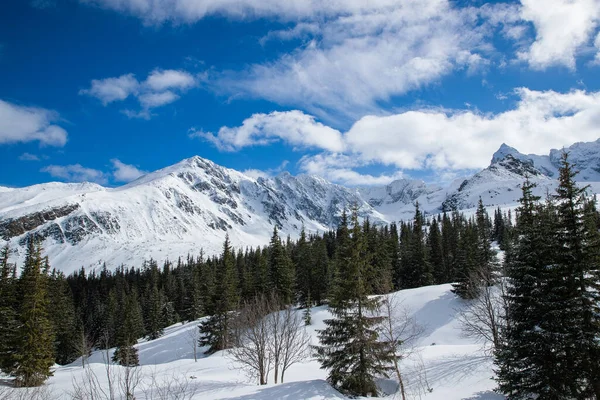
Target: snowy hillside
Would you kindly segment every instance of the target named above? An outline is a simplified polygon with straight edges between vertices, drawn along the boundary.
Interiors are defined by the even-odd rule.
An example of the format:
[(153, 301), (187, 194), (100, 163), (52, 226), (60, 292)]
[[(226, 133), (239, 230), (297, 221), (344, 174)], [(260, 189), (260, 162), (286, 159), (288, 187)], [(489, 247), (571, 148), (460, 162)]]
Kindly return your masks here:
[[(293, 176), (285, 172), (273, 178), (254, 178), (199, 157), (192, 157), (172, 166), (150, 173), (126, 185), (108, 189), (93, 183), (46, 183), (23, 188), (0, 188), (0, 237), (9, 238), (17, 258), (22, 259), (27, 238), (31, 235), (41, 236), (52, 266), (68, 273), (83, 267), (98, 267), (105, 261), (112, 269), (122, 263), (139, 266), (143, 260), (151, 257), (160, 261), (198, 253), (213, 254), (219, 251), (227, 233), (235, 247), (263, 245), (267, 243), (275, 225), (283, 235), (297, 236), (302, 225), (309, 232), (322, 231), (336, 227), (342, 210), (354, 204), (360, 206), (360, 215), (377, 224), (411, 219), (417, 200), (426, 214), (434, 214), (444, 210), (474, 208), (480, 196), (487, 207), (513, 205), (520, 196), (520, 186), (526, 174), (538, 184), (537, 194), (542, 195), (555, 187), (560, 151), (554, 150), (547, 156), (524, 155), (503, 144), (493, 156), (491, 165), (468, 179), (454, 182), (446, 187), (430, 185), (418, 180), (397, 180), (385, 186), (362, 188), (347, 188), (314, 176)], [(578, 143), (569, 148), (571, 159), (583, 171), (579, 176), (597, 192), (600, 186), (600, 140), (589, 143)]]
[[(310, 360), (292, 366), (286, 374), (285, 383), (274, 385), (271, 378), (267, 386), (258, 386), (242, 373), (240, 367), (223, 352), (200, 358), (195, 363), (190, 342), (197, 327), (196, 323), (179, 324), (166, 329), (164, 336), (150, 342), (142, 341), (137, 345), (141, 366), (139, 370), (142, 380), (136, 392), (136, 399), (159, 398), (157, 388), (153, 388), (155, 397), (150, 397), (150, 386), (166, 387), (171, 384), (171, 398), (190, 399), (253, 399), (257, 400), (286, 399), (345, 399), (325, 381), (328, 372), (321, 370), (318, 361)], [(450, 292), (451, 285), (439, 285), (406, 290), (391, 294), (399, 299), (408, 312), (423, 329), (423, 334), (415, 341), (416, 351), (407, 359), (403, 360), (401, 366), (410, 399), (447, 400), (464, 399), (492, 400), (503, 398), (493, 393), (494, 384), (491, 359), (484, 356), (480, 350), (480, 345), (462, 337), (456, 315), (465, 303)], [(70, 365), (57, 368), (46, 385), (57, 399), (68, 399), (74, 382), (82, 383), (86, 377), (79, 360)], [(324, 328), (323, 320), (332, 317), (325, 306), (313, 309), (313, 323), (308, 329), (313, 344), (317, 343), (316, 330)], [(106, 388), (106, 372), (102, 352), (95, 352), (89, 360), (90, 364), (87, 368), (97, 376)], [(380, 381), (380, 387), (391, 392), (396, 389), (396, 382), (391, 379)], [(175, 397), (175, 387), (183, 390), (188, 396)], [(121, 367), (112, 366), (114, 374), (122, 373)], [(424, 390), (428, 385), (432, 392)], [(386, 398), (398, 398), (392, 394)]]

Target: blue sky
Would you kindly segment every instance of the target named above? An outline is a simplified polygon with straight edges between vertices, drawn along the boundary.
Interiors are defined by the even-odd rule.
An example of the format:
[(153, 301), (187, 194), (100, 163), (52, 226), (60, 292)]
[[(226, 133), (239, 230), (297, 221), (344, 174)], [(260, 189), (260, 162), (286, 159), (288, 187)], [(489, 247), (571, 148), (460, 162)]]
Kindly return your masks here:
[(382, 184), (404, 177), (444, 182), (487, 165), (493, 153), (504, 141), (523, 152), (543, 153), (579, 141), (591, 141), (600, 137), (600, 0), (526, 0), (507, 2), (424, 0), (321, 1), (305, 0), (186, 0), (6, 0), (0, 14), (0, 185), (21, 186), (50, 181), (93, 181), (110, 187), (126, 183), (143, 173), (164, 167), (196, 154), (257, 177), (283, 172), (315, 174), (348, 186)]

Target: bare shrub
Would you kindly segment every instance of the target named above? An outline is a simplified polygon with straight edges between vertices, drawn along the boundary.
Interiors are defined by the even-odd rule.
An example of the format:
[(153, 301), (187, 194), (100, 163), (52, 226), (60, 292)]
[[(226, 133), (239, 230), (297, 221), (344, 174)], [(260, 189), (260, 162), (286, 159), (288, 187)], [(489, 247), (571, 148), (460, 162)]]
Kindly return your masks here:
[(251, 301), (244, 304), (234, 321), (234, 335), (236, 339), (236, 346), (228, 350), (228, 354), (236, 361), (241, 364), (246, 372), (252, 377), (258, 380), (259, 385), (267, 384), (269, 372), (274, 371), (274, 380), (277, 384), (280, 376), (282, 383), (286, 371), (292, 365), (305, 359), (308, 355), (309, 336), (305, 330), (301, 316), (289, 306), (281, 310), (281, 303), (274, 295), (268, 296), (260, 295)]
[(507, 305), (505, 301), (505, 294), (506, 284), (504, 279), (500, 277), (489, 277), (483, 270), (474, 272), (472, 278), (473, 282), (472, 287), (477, 293), (472, 300), (468, 300), (466, 306), (458, 312), (458, 318), (464, 336), (473, 339), (482, 345), (483, 350), (485, 354), (491, 355), (495, 349), (501, 345), (502, 337), (506, 322), (506, 315)]

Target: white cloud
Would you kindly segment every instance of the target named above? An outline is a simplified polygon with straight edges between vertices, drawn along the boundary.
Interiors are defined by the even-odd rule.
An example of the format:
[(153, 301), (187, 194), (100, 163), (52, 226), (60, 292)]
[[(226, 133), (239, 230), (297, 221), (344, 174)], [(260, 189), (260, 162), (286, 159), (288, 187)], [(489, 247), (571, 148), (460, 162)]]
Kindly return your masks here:
[(310, 42), (270, 63), (252, 65), (244, 71), (231, 71), (213, 76), (212, 83), (215, 92), (227, 94), (233, 93), (266, 99), (284, 105), (300, 106), (312, 113), (326, 118), (333, 112), (345, 117), (357, 117), (379, 110), (379, 103), (439, 81), (444, 76), (463, 68), (472, 72), (488, 63), (484, 56), (491, 49), (484, 42), (488, 28), (479, 25), (477, 8), (456, 8), (448, 0), (411, 0), (389, 4), (384, 8), (369, 9), (355, 14), (343, 14), (318, 24), (318, 32)]
[(331, 151), (342, 151), (344, 146), (340, 132), (317, 121), (311, 116), (297, 110), (282, 112), (274, 112), (267, 114), (255, 114), (243, 121), (242, 125), (237, 127), (221, 127), (217, 134), (201, 131), (195, 131), (191, 132), (191, 137), (199, 137), (211, 142), (221, 150), (230, 151), (235, 151), (245, 147), (266, 145), (276, 140), (281, 140), (293, 146), (322, 148)]
[(360, 186), (383, 185), (388, 184), (395, 180), (403, 178), (402, 172), (398, 171), (392, 174), (383, 174), (375, 176), (370, 174), (361, 174), (352, 168), (361, 167), (365, 165), (361, 160), (348, 155), (336, 153), (322, 153), (315, 155), (302, 157), (298, 164), (300, 170), (307, 174), (321, 176), (330, 181), (349, 186)]
[(25, 152), (18, 157), (20, 161), (40, 161), (40, 158), (36, 155), (29, 153)]
[(136, 166), (124, 163), (117, 159), (112, 159), (111, 161), (113, 168), (113, 177), (116, 182), (129, 182), (138, 178), (143, 175), (147, 173), (147, 171), (139, 170)]
[(143, 109), (147, 109), (159, 107), (173, 102), (180, 98), (178, 95), (170, 91), (164, 91), (166, 92), (154, 93), (146, 93), (138, 97)]
[(519, 53), (519, 58), (528, 62), (533, 69), (544, 69), (551, 66), (565, 66), (573, 70), (575, 69), (577, 51), (583, 46), (587, 44), (594, 34), (600, 22), (600, 0), (521, 0), (522, 5), (521, 16), (524, 20), (529, 21), (534, 25), (536, 32), (536, 38), (527, 51)]
[[(361, 167), (373, 165), (386, 165), (402, 170), (431, 170), (446, 177), (469, 170), (487, 167), (494, 152), (504, 141), (524, 153), (544, 154), (553, 148), (560, 148), (579, 141), (592, 141), (598, 139), (600, 122), (600, 92), (588, 92), (579, 90), (563, 93), (552, 91), (536, 91), (521, 87), (512, 93), (518, 100), (514, 108), (500, 113), (483, 113), (473, 109), (454, 110), (432, 109), (417, 109), (386, 116), (366, 116), (357, 121), (348, 131), (342, 134), (322, 124), (318, 124), (309, 116), (298, 111), (293, 112), (298, 118), (290, 118), (284, 113), (253, 116), (238, 128), (223, 127), (217, 135), (202, 133), (198, 135), (214, 141), (222, 150), (234, 151), (250, 145), (267, 144), (276, 138), (292, 146), (302, 145), (322, 149), (323, 153), (303, 157), (298, 165), (303, 172), (319, 175), (336, 182), (354, 185), (377, 184), (387, 183), (402, 176), (401, 172), (376, 176), (358, 173)], [(321, 141), (310, 140), (311, 135), (301, 135), (308, 122), (309, 128), (314, 129)], [(331, 140), (325, 140), (326, 134), (320, 132), (329, 132)]]
[(91, 81), (91, 88), (80, 90), (79, 94), (83, 94), (98, 98), (104, 105), (117, 101), (122, 101), (138, 92), (140, 84), (132, 73), (115, 78), (95, 79)]
[(284, 160), (280, 165), (274, 168), (268, 169), (267, 170), (251, 169), (244, 170), (243, 173), (244, 174), (255, 179), (262, 178), (269, 178), (274, 176), (280, 173), (285, 170), (290, 161)]
[(52, 123), (60, 120), (59, 114), (54, 111), (35, 107), (27, 107), (14, 104), (0, 100), (0, 144), (23, 142), (39, 141), (41, 145), (64, 146), (67, 141), (67, 132), (61, 127)]
[(79, 164), (75, 164), (71, 165), (62, 166), (56, 165), (50, 165), (41, 169), (41, 172), (49, 173), (52, 177), (68, 181), (69, 182), (93, 182), (101, 184), (106, 184), (108, 180), (105, 174), (101, 171), (94, 169), (84, 167)]
[(374, 0), (370, 1), (358, 0), (333, 0), (329, 1), (313, 0), (264, 0), (260, 1), (250, 0), (80, 0), (80, 2), (97, 5), (101, 7), (132, 15), (142, 19), (147, 23), (154, 24), (170, 21), (177, 23), (192, 23), (212, 15), (223, 15), (231, 18), (242, 19), (253, 19), (265, 17), (274, 17), (284, 20), (294, 20), (307, 18), (370, 12), (378, 10), (383, 11), (398, 4), (397, 0)]
[(155, 69), (150, 73), (145, 81), (139, 82), (132, 73), (115, 78), (92, 80), (90, 89), (80, 90), (79, 94), (92, 96), (98, 98), (105, 106), (110, 103), (125, 100), (132, 95), (136, 97), (141, 106), (139, 111), (125, 109), (120, 112), (131, 118), (149, 119), (156, 114), (150, 113), (150, 109), (157, 108), (172, 103), (180, 98), (179, 94), (197, 85), (197, 78), (188, 72), (180, 70), (167, 70)]
[(416, 110), (385, 117), (367, 116), (356, 122), (344, 136), (347, 147), (363, 159), (405, 169), (431, 168), (437, 170), (446, 169), (455, 170), (484, 167), (488, 165), (490, 156), (503, 141), (525, 153), (544, 153), (553, 148), (559, 148), (577, 141), (589, 141), (598, 139), (598, 124), (600, 120), (600, 92), (590, 93), (581, 90), (564, 93), (549, 91), (535, 91), (522, 88), (515, 91), (520, 99), (514, 109), (499, 114), (486, 114), (470, 110), (440, 111), (432, 110)]
[(150, 110), (146, 109), (142, 109), (138, 111), (128, 109), (124, 109), (120, 112), (125, 115), (130, 119), (143, 119), (148, 120), (152, 117), (156, 115), (156, 114), (151, 113)]
[(174, 88), (183, 90), (188, 89), (196, 85), (196, 81), (193, 75), (185, 71), (177, 70), (162, 70), (156, 69), (150, 73), (144, 84), (151, 89), (155, 91), (163, 91)]

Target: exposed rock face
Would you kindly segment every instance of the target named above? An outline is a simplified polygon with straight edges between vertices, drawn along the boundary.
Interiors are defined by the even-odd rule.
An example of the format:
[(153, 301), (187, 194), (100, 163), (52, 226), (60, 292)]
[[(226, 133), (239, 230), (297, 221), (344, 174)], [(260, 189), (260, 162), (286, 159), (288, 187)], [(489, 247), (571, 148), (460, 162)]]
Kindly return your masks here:
[(67, 216), (80, 207), (79, 204), (70, 204), (65, 206), (48, 209), (33, 213), (17, 218), (9, 218), (0, 220), (0, 237), (8, 239), (18, 236), (35, 229), (49, 222), (61, 217)]

